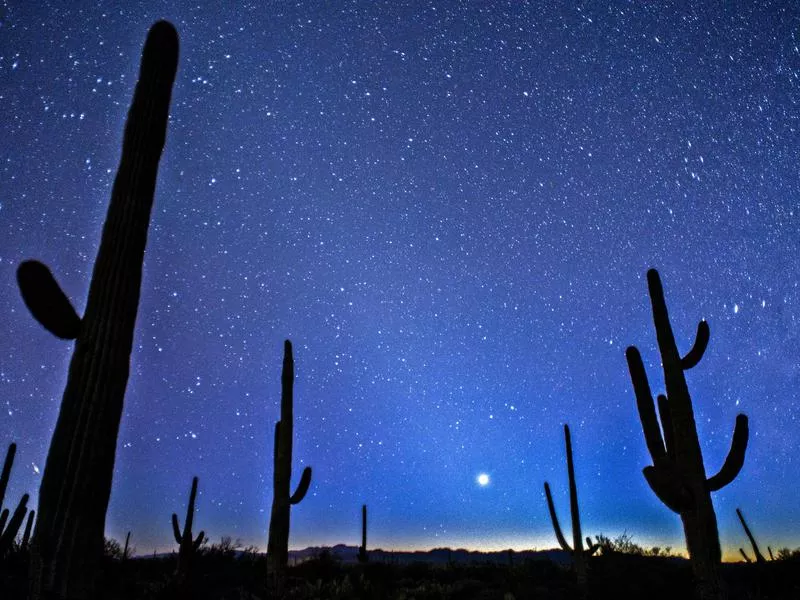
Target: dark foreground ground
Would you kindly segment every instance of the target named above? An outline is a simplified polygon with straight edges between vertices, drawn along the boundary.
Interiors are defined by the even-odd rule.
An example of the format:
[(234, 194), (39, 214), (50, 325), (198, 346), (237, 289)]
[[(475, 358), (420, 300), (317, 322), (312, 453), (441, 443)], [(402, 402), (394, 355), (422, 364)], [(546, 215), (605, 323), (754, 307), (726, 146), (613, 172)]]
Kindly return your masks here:
[[(365, 565), (343, 564), (330, 554), (325, 553), (290, 568), (285, 599), (290, 600), (310, 599), (417, 600), (451, 599), (456, 600), (554, 600), (582, 598), (570, 571), (549, 560), (522, 559), (503, 564), (454, 564), (435, 565), (423, 562), (404, 564), (372, 562)], [(590, 563), (589, 598), (652, 600), (668, 599), (691, 600), (693, 592), (690, 569), (686, 561), (665, 558), (624, 555), (609, 555), (593, 558)], [(266, 599), (265, 580), (266, 564), (263, 556), (250, 553), (209, 552), (197, 557), (193, 565), (192, 598), (199, 600), (247, 600)], [(103, 598), (109, 600), (148, 600), (175, 599), (177, 595), (172, 583), (177, 560), (173, 555), (159, 558), (107, 559), (103, 575)], [(800, 560), (783, 560), (762, 564), (725, 564), (724, 573), (732, 600), (800, 600)], [(25, 599), (25, 556), (18, 554), (8, 558), (0, 568), (0, 598), (5, 600)]]

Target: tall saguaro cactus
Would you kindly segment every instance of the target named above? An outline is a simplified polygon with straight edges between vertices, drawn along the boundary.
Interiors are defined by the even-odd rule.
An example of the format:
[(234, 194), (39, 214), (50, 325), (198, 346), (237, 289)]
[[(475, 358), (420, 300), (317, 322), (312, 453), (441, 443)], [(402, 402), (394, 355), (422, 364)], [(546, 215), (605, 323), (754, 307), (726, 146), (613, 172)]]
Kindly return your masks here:
[(310, 467), (305, 467), (295, 493), (290, 495), (293, 434), (293, 399), (294, 365), (291, 342), (287, 339), (284, 344), (284, 355), (281, 381), (282, 385), (280, 419), (275, 426), (274, 444), (273, 497), (269, 529), (268, 550), (267, 556), (270, 585), (277, 591), (282, 590), (288, 558), (288, 542), (290, 527), (290, 508), (303, 500), (310, 486), (312, 472)]
[(555, 534), (561, 548), (572, 556), (577, 581), (585, 594), (587, 583), (587, 558), (596, 552), (599, 546), (592, 543), (589, 537), (586, 538), (587, 549), (584, 549), (581, 527), (576, 485), (570, 431), (566, 423), (564, 428), (569, 484), (570, 506), (572, 524), (573, 542), (573, 547), (570, 547), (564, 536), (557, 517), (550, 489), (549, 483), (545, 482), (544, 487), (549, 511)]
[(55, 336), (76, 341), (69, 373), (40, 488), (37, 520), (32, 543), (30, 600), (68, 598), (73, 600), (91, 597), (98, 566), (103, 550), (105, 518), (110, 495), (117, 439), (130, 366), (130, 358), (141, 285), (143, 261), (160, 157), (164, 146), (170, 101), (178, 60), (178, 36), (172, 25), (162, 21), (151, 27), (143, 49), (139, 77), (126, 125), (120, 162), (93, 272), (84, 316), (80, 318), (46, 266), (36, 261), (22, 262), (17, 273), (21, 294), (32, 315)]
[(721, 555), (716, 517), (710, 493), (719, 490), (735, 478), (743, 465), (748, 439), (748, 419), (743, 413), (737, 416), (731, 447), (720, 472), (707, 478), (695, 422), (692, 403), (684, 373), (698, 364), (706, 350), (710, 335), (707, 322), (699, 321), (694, 347), (682, 358), (676, 345), (666, 306), (662, 285), (657, 271), (652, 269), (646, 274), (657, 338), (665, 380), (666, 394), (657, 396), (658, 417), (644, 366), (638, 348), (631, 346), (625, 351), (646, 443), (654, 464), (644, 469), (644, 476), (657, 497), (667, 506), (680, 515), (699, 596), (702, 600), (723, 598), (727, 596), (720, 572)]

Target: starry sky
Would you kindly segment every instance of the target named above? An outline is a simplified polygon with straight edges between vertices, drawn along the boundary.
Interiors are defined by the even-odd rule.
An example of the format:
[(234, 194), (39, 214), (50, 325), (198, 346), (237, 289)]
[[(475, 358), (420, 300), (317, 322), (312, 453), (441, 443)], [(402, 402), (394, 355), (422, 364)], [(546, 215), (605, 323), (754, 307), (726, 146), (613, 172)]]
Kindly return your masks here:
[(791, 2), (469, 2), (443, 1), (239, 2), (0, 2), (0, 319), (0, 445), (19, 444), (7, 499), (37, 493), (73, 347), (39, 327), (22, 303), (14, 276), (19, 261), (34, 257), (48, 264), (82, 314), (146, 29), (160, 17), (175, 23), (181, 38), (181, 58), (151, 224), (130, 377), (119, 438), (107, 534), (121, 539), (129, 529), (139, 553), (172, 548), (170, 514), (184, 515), (192, 475), (200, 477), (196, 528), (265, 548), (271, 498), (273, 426), (279, 415), (282, 342), (293, 340), (296, 360), (294, 482), (305, 464), (314, 467), (310, 494), (292, 512), (291, 548), (360, 540), (360, 504), (369, 504), (371, 547), (554, 548), (542, 483), (549, 480), (564, 527), (570, 530), (562, 423), (571, 424), (585, 535), (630, 533), (638, 543), (683, 548), (681, 520), (655, 498), (640, 472), (649, 463), (623, 350), (633, 343), (641, 349), (654, 391), (664, 389), (644, 274), (650, 266), (660, 270), (679, 347), (688, 351), (699, 318), (708, 319), (712, 338), (703, 361), (687, 375), (708, 473), (715, 474), (727, 453), (737, 412), (750, 416), (751, 437), (744, 469), (733, 483), (714, 495), (723, 546), (730, 554), (747, 541), (733, 511), (741, 506), (762, 545), (800, 547), (800, 513), (797, 506), (800, 277), (798, 217), (800, 210), (800, 6)]

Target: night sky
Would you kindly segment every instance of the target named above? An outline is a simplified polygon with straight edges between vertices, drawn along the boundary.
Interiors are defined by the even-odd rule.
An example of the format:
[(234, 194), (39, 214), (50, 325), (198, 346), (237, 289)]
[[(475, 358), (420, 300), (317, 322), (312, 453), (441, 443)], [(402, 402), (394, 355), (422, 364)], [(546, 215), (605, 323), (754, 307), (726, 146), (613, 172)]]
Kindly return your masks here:
[(122, 132), (146, 31), (160, 17), (175, 23), (181, 38), (181, 56), (144, 265), (144, 279), (106, 533), (121, 540), (129, 529), (139, 553), (172, 548), (170, 513), (184, 515), (192, 475), (200, 479), (195, 529), (265, 547), (272, 493), (273, 427), (278, 417), (283, 339), (294, 342), (296, 367), (293, 488), (304, 465), (314, 468), (310, 493), (292, 512), (290, 547), (360, 541), (360, 504), (370, 507), (370, 547), (550, 548), (556, 546), (542, 489), (549, 480), (564, 528), (570, 531), (562, 424), (571, 424), (585, 535), (629, 533), (640, 544), (684, 548), (680, 519), (656, 499), (640, 472), (649, 463), (624, 355), (627, 345), (639, 346), (655, 392), (664, 389), (644, 273), (654, 266), (661, 274), (679, 348), (687, 352), (701, 317), (709, 321), (712, 338), (703, 361), (687, 375), (708, 473), (716, 473), (727, 453), (737, 412), (750, 416), (751, 437), (744, 468), (736, 481), (713, 496), (726, 553), (747, 543), (734, 509), (741, 506), (762, 546), (800, 546), (800, 510), (797, 499), (800, 362), (800, 5), (790, 2), (427, 2), (359, 1), (289, 3), (101, 2), (0, 2), (0, 332), (0, 449), (15, 440), (19, 447), (6, 501), (38, 490), (73, 346), (50, 335), (28, 314), (16, 286), (15, 267), (29, 257), (48, 263), (81, 314), (119, 157)]

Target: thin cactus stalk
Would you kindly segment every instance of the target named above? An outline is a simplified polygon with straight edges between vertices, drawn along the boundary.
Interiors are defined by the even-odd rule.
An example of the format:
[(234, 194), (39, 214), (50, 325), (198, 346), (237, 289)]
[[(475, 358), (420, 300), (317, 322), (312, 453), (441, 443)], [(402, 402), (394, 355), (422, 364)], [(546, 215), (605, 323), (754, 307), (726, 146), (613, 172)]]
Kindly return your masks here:
[(770, 546), (768, 546), (768, 553), (771, 561), (775, 561), (772, 550)]
[(311, 479), (311, 468), (307, 467), (303, 470), (300, 481), (294, 493), (290, 495), (292, 453), (293, 437), (293, 399), (294, 365), (291, 342), (287, 339), (284, 344), (284, 354), (281, 380), (282, 384), (280, 419), (275, 425), (273, 479), (273, 498), (269, 531), (267, 559), (269, 585), (276, 594), (282, 593), (288, 559), (288, 543), (290, 527), (290, 508), (303, 500), (309, 488)]
[[(172, 514), (172, 521), (173, 533), (176, 541), (179, 545), (178, 560), (176, 575), (179, 588), (188, 589), (192, 561), (197, 551), (204, 539), (204, 531), (200, 531), (196, 538), (193, 538), (192, 530), (198, 482), (198, 477), (193, 477), (183, 532), (180, 528), (177, 514)], [(126, 552), (127, 550), (127, 538), (126, 540)]]
[(752, 533), (745, 520), (741, 510), (737, 507), (736, 513), (749, 540), (751, 544), (754, 553), (756, 563), (762, 563), (766, 562), (764, 557), (760, 550)]
[(16, 274), (24, 302), (38, 322), (59, 338), (75, 340), (69, 373), (39, 492), (38, 515), (32, 543), (30, 600), (78, 599), (93, 597), (99, 565), (103, 554), (105, 519), (111, 490), (115, 452), (129, 370), (142, 275), (142, 268), (159, 162), (165, 140), (170, 98), (178, 61), (178, 37), (173, 26), (161, 20), (150, 29), (143, 50), (139, 76), (125, 129), (122, 153), (89, 290), (85, 313), (81, 319), (47, 267), (38, 261), (23, 261)]
[(8, 448), (2, 471), (0, 474), (0, 506), (3, 505), (5, 494), (8, 484), (12, 467), (16, 452), (17, 447), (15, 443), (11, 443)]
[(123, 563), (124, 562), (128, 559), (130, 536), (131, 536), (131, 531), (127, 532), (127, 533), (124, 546), (121, 559)]
[(555, 534), (561, 548), (571, 555), (578, 584), (585, 594), (588, 581), (587, 572), (588, 558), (598, 551), (599, 545), (592, 543), (589, 537), (585, 538), (587, 546), (584, 550), (582, 535), (575, 477), (571, 438), (569, 427), (565, 423), (564, 428), (569, 484), (570, 505), (573, 539), (573, 546), (570, 547), (563, 533), (558, 520), (549, 484), (545, 482), (544, 487), (548, 507)]
[(369, 557), (367, 551), (367, 506), (365, 503), (362, 507), (362, 539), (358, 554), (358, 561), (363, 564), (368, 562)]
[(29, 547), (30, 538), (34, 521), (36, 511), (31, 509), (28, 513), (28, 516), (20, 547), (22, 550), (27, 551)]
[(740, 547), (739, 550), (740, 553), (743, 558), (747, 563), (751, 563), (752, 561), (743, 548)]
[(658, 416), (645, 369), (638, 348), (631, 346), (625, 351), (646, 443), (654, 464), (643, 469), (645, 478), (657, 497), (672, 510), (680, 515), (699, 597), (704, 600), (727, 598), (727, 593), (720, 573), (721, 555), (716, 517), (710, 493), (719, 490), (734, 480), (743, 466), (748, 437), (748, 419), (743, 413), (737, 416), (731, 447), (722, 468), (716, 475), (707, 478), (697, 432), (691, 399), (684, 373), (698, 364), (706, 349), (710, 335), (707, 322), (699, 321), (694, 347), (684, 356), (680, 357), (670, 323), (661, 282), (657, 270), (647, 272), (648, 286), (667, 394), (658, 396)]

